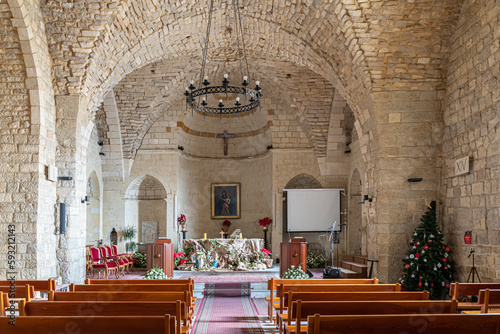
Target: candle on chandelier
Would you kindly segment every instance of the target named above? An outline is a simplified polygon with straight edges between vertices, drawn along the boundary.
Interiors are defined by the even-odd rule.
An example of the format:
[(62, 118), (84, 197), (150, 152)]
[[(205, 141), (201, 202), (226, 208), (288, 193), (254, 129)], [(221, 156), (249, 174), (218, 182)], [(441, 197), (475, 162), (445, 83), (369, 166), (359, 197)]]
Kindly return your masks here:
[(248, 77), (246, 76), (244, 76), (243, 79), (245, 81), (247, 81)]
[(224, 74), (224, 78), (228, 79), (226, 78), (228, 78), (228, 74)]

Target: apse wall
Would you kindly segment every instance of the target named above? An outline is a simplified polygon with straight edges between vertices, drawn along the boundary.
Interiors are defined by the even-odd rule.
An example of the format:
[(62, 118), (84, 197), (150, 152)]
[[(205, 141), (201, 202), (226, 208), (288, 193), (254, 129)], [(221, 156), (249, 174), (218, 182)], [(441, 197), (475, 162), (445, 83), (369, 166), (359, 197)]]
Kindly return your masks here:
[(205, 232), (208, 238), (219, 238), (222, 223), (225, 219), (211, 219), (211, 183), (239, 183), (241, 188), (241, 219), (229, 219), (232, 224), (229, 230), (230, 234), (237, 228), (241, 229), (244, 238), (263, 238), (262, 228), (258, 225), (258, 220), (267, 216), (271, 217), (273, 200), (272, 189), (272, 163), (271, 156), (269, 153), (258, 157), (242, 159), (220, 159), (196, 158), (181, 154), (179, 158), (178, 179), (178, 214), (184, 213), (187, 218), (188, 238), (202, 238)]
[[(499, 122), (500, 114), (499, 75), (498, 22), (500, 15), (500, 7), (497, 0), (479, 1), (465, 0), (452, 39), (453, 48), (450, 55), (446, 104), (444, 112), (443, 165), (442, 191), (443, 201), (442, 216), (446, 241), (451, 241), (452, 259), (457, 265), (457, 276), (461, 281), (466, 278), (472, 265), (472, 259), (467, 257), (472, 247), (476, 252), (475, 261), (481, 280), (487, 282), (500, 280), (500, 216), (500, 145)], [(459, 176), (455, 171), (456, 159), (470, 157), (470, 172)], [(464, 244), (464, 235), (466, 231), (472, 231), (472, 245)]]

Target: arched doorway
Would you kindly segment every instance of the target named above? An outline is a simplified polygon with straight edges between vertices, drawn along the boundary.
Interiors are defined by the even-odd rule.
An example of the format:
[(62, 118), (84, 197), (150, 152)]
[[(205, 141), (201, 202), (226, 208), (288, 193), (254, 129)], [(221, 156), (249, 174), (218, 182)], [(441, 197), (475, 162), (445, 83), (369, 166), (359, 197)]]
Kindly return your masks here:
[(102, 240), (103, 225), (101, 209), (100, 186), (97, 174), (94, 170), (90, 175), (87, 182), (87, 186), (86, 193), (88, 197), (88, 202), (86, 202), (86, 220), (87, 224), (86, 233), (86, 245), (92, 245), (97, 246), (101, 238)]
[(366, 226), (363, 227), (362, 220), (363, 220), (362, 213), (362, 182), (360, 174), (358, 170), (354, 168), (351, 178), (349, 186), (348, 222), (347, 228), (348, 228), (348, 254), (366, 255)]
[(138, 250), (145, 252), (145, 244), (154, 242), (156, 238), (166, 236), (167, 226), (167, 206), (166, 199), (167, 195), (164, 185), (157, 179), (149, 175), (145, 175), (133, 181), (129, 186), (126, 193), (125, 216), (125, 222), (124, 227), (133, 227), (137, 230), (137, 235), (134, 241), (138, 243)]

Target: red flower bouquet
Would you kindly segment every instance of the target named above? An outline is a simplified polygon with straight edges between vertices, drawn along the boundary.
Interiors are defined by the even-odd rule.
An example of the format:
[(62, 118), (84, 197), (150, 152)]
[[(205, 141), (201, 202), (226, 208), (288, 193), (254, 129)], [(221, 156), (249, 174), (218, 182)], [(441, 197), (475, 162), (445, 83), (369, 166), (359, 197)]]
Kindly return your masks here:
[(268, 217), (266, 217), (259, 220), (260, 227), (261, 226), (266, 226), (272, 224), (272, 219)]
[(186, 223), (186, 216), (183, 214), (181, 214), (177, 219), (178, 223), (181, 225), (187, 224)]
[(173, 256), (174, 262), (174, 264), (176, 267), (187, 262), (187, 261), (185, 258), (185, 253), (181, 252), (174, 252)]
[(222, 224), (222, 226), (227, 226), (228, 228), (231, 224), (232, 223), (228, 220), (224, 220)]
[(272, 253), (270, 251), (264, 248), (263, 248), (259, 250), (261, 251), (261, 252), (265, 254), (265, 258), (268, 259), (269, 259), (269, 255)]

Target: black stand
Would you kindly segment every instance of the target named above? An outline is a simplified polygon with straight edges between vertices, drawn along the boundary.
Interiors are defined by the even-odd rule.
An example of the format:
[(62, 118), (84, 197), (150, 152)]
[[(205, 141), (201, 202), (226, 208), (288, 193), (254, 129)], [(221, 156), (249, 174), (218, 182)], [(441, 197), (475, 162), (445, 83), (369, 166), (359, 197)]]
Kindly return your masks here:
[(187, 239), (186, 238), (186, 233), (189, 231), (181, 231), (183, 235), (183, 240)]
[(369, 274), (369, 278), (372, 278), (373, 271), (373, 267), (375, 262), (380, 262), (377, 260), (371, 260), (369, 259), (366, 261), (371, 262), (371, 264)]
[(476, 268), (475, 265), (474, 250), (471, 250), (471, 253), (469, 254), (469, 258), (472, 254), (473, 264), (473, 265), (469, 273), (469, 274), (467, 282), (468, 283), (472, 275), (472, 283), (476, 282), (475, 281), (475, 277), (476, 275), (479, 282), (480, 284), (481, 282), (481, 281)]
[(267, 248), (267, 232), (269, 231), (265, 230), (264, 231), (264, 248), (268, 249)]

